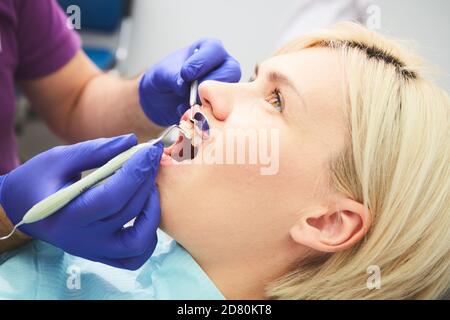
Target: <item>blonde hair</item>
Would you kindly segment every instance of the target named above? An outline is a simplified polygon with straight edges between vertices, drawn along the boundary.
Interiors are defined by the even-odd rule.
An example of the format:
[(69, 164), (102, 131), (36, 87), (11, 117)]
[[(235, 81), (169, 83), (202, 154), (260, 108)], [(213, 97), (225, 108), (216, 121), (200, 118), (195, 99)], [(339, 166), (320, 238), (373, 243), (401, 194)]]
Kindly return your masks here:
[[(428, 299), (443, 298), (450, 285), (450, 183), (449, 96), (421, 74), (421, 60), (397, 44), (357, 24), (343, 23), (332, 28), (295, 40), (282, 48), (275, 54), (279, 55), (314, 47), (328, 48), (342, 55), (346, 79), (345, 98), (348, 111), (349, 142), (345, 151), (330, 162), (331, 184), (339, 192), (364, 204), (371, 211), (373, 218), (372, 226), (364, 240), (351, 249), (333, 254), (322, 261), (305, 263), (266, 288), (270, 298), (293, 299)], [(370, 275), (367, 270), (368, 266), (378, 266), (381, 272), (381, 289), (369, 289), (366, 283)]]

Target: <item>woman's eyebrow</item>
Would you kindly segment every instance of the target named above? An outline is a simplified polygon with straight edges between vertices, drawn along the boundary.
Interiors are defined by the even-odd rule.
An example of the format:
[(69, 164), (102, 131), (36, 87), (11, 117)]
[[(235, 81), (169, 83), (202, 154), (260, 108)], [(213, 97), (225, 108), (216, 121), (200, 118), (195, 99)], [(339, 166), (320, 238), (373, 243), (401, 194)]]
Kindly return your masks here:
[[(300, 100), (306, 112), (308, 112), (307, 105), (305, 100), (300, 92), (295, 86), (293, 81), (287, 76), (277, 71), (270, 71), (268, 72), (267, 73), (267, 80), (270, 82), (281, 84), (290, 88), (297, 96)], [(258, 76), (260, 68), (260, 64), (256, 64), (254, 70), (254, 75), (251, 80), (255, 80)]]
[[(305, 110), (307, 106), (305, 100), (300, 92), (296, 87), (293, 82), (289, 77), (284, 74), (277, 71), (269, 71), (267, 74), (267, 78), (269, 82), (272, 82), (281, 84), (290, 88), (298, 97), (301, 101), (305, 108)], [(258, 77), (259, 70), (260, 68), (259, 64), (256, 64), (255, 67), (254, 74), (255, 72), (255, 77)]]
[(267, 74), (267, 79), (271, 82), (273, 82), (278, 83), (291, 88), (297, 95), (301, 96), (300, 93), (294, 85), (292, 80), (287, 76), (277, 71), (269, 71)]

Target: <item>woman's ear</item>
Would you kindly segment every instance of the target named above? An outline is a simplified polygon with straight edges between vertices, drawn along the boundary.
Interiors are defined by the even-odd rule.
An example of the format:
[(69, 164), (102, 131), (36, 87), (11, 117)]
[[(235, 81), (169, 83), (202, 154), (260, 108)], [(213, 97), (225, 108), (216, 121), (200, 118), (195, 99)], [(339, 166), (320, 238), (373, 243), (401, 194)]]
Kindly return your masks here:
[(325, 208), (304, 211), (295, 225), (290, 230), (291, 238), (298, 244), (309, 247), (315, 250), (323, 252), (336, 252), (344, 250), (353, 246), (361, 240), (367, 233), (371, 225), (371, 214), (368, 208), (364, 207), (364, 205), (352, 199), (345, 198), (337, 201), (331, 208)]

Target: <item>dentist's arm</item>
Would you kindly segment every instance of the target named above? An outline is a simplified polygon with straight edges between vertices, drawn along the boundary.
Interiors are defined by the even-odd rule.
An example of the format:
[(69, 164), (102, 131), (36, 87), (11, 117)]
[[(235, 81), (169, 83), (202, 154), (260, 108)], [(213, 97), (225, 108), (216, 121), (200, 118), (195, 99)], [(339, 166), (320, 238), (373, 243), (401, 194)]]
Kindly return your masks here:
[(148, 121), (139, 104), (138, 89), (138, 79), (123, 79), (117, 76), (101, 72), (88, 58), (83, 51), (79, 51), (73, 59), (65, 66), (51, 75), (35, 80), (20, 82), (21, 87), (30, 101), (33, 108), (39, 115), (59, 137), (71, 143), (103, 137), (109, 137), (132, 132), (138, 135), (139, 139), (146, 139), (157, 134), (160, 128)]
[(130, 132), (136, 133), (141, 140), (147, 140), (161, 130), (161, 126), (167, 126), (178, 122), (181, 116), (188, 109), (189, 91), (190, 83), (194, 80), (215, 80), (229, 82), (239, 81), (241, 73), (239, 63), (226, 52), (221, 42), (215, 39), (202, 39), (185, 48), (176, 51), (153, 66), (140, 77), (133, 79), (124, 79), (98, 70), (81, 51), (65, 66), (55, 73), (40, 79), (22, 82), (22, 87), (35, 109), (56, 133), (67, 141), (76, 142), (101, 137), (118, 135)]

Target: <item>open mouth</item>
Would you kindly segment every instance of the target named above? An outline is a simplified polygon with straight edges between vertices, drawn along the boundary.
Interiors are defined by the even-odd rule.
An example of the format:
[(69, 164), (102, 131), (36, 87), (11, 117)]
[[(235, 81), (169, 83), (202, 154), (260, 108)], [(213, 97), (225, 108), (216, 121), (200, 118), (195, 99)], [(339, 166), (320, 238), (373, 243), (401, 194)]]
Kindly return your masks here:
[(192, 120), (185, 114), (179, 124), (182, 130), (180, 130), (179, 135), (175, 142), (170, 146), (164, 149), (164, 152), (162, 158), (162, 163), (169, 164), (179, 164), (188, 160), (192, 160), (196, 157), (203, 142), (209, 138), (209, 123), (205, 115), (201, 112), (196, 112), (193, 116)]
[(186, 136), (180, 131), (179, 135), (175, 143), (168, 147), (164, 149), (163, 160), (169, 160), (173, 162), (178, 163), (182, 162), (186, 160), (193, 160), (198, 152), (198, 146), (195, 146), (194, 141), (197, 140), (194, 133), (194, 125), (190, 121), (182, 120), (180, 123), (180, 125), (183, 129), (191, 134), (191, 136)]

